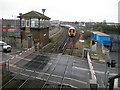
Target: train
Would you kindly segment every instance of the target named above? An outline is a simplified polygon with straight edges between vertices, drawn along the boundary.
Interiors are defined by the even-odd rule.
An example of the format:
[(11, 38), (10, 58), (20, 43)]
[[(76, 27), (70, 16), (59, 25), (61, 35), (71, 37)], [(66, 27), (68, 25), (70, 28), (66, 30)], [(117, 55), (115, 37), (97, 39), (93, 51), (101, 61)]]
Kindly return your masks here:
[(68, 29), (68, 36), (70, 37), (74, 37), (76, 34), (76, 30), (73, 26), (69, 25), (62, 25), (60, 26)]
[(70, 37), (77, 35), (76, 34), (76, 29), (74, 27), (70, 27), (68, 31), (69, 38)]

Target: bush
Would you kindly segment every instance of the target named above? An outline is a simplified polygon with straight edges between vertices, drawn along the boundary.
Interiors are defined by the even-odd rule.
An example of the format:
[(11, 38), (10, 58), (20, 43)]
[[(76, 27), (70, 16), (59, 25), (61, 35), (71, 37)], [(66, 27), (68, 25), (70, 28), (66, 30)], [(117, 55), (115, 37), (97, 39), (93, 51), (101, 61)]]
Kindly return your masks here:
[(91, 34), (92, 33), (88, 32), (85, 31), (83, 35), (83, 39), (86, 40), (90, 39), (91, 38)]
[(93, 30), (96, 31), (98, 31), (109, 34), (114, 33), (115, 34), (120, 32), (119, 27), (120, 29), (120, 26), (110, 25), (101, 24), (97, 24), (93, 26)]

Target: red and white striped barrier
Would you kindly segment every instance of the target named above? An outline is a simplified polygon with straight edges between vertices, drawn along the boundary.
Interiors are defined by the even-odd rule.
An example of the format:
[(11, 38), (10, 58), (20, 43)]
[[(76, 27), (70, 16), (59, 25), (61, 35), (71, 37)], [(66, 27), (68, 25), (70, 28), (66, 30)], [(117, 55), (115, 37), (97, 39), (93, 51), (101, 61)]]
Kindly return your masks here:
[(88, 63), (90, 68), (91, 76), (92, 80), (94, 80), (97, 85), (97, 79), (95, 74), (95, 70), (94, 70), (91, 59), (90, 60), (89, 51), (87, 54)]
[(22, 53), (16, 54), (18, 55), (13, 56), (7, 60), (6, 61), (12, 60), (13, 59), (23, 54), (24, 53), (28, 52), (29, 51), (35, 47), (33, 45), (33, 47), (21, 52)]

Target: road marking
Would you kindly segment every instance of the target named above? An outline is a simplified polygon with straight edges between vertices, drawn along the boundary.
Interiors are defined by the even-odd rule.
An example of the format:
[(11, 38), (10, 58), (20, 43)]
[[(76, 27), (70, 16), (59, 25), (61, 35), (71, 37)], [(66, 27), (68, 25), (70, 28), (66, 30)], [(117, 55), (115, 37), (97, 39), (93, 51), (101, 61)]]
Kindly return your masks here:
[(73, 68), (82, 70), (89, 71), (91, 70), (88, 69), (75, 66), (71, 67)]
[[(20, 67), (15, 66), (15, 69), (16, 68), (28, 71), (33, 72), (39, 73), (40, 74), (41, 73), (45, 75), (49, 75), (47, 76), (51, 75), (49, 73), (37, 72), (32, 70), (20, 68)], [(87, 82), (81, 81), (73, 78), (63, 77), (66, 79), (72, 80), (77, 82), (87, 84)], [(63, 78), (62, 77), (64, 76), (60, 76), (58, 75), (52, 74), (52, 76), (57, 77)], [(11, 65), (10, 66), (14, 67), (14, 65), (9, 64)], [(14, 72), (16, 71), (11, 71)], [(24, 75), (24, 74), (23, 73), (23, 75)], [(29, 75), (28, 74), (28, 76), (29, 76)]]
[(55, 75), (52, 75), (50, 76), (62, 78), (62, 76), (60, 76), (53, 74)]
[[(101, 71), (99, 71), (95, 70), (96, 73), (105, 74), (105, 72)], [(109, 75), (117, 75), (117, 72), (116, 74), (114, 73), (109, 73)]]
[(26, 69), (24, 70), (31, 72), (35, 72), (33, 70)]
[[(33, 59), (29, 59), (24, 57), (17, 56), (16, 58), (28, 61), (31, 61)], [(19, 61), (20, 61), (20, 60), (19, 59)]]
[(68, 84), (70, 87), (74, 88), (78, 88), (78, 87)]
[(63, 78), (68, 79), (74, 81), (85, 84), (87, 84), (87, 82), (82, 81), (72, 78), (65, 77)]
[[(35, 77), (37, 79), (44, 80), (40, 77)], [(34, 78), (34, 76), (32, 77)]]
[(98, 62), (93, 61), (92, 63), (95, 64), (97, 64), (105, 66), (105, 64)]
[[(88, 83), (84, 82), (70, 78), (65, 77), (65, 78), (75, 81), (86, 84)], [(43, 79), (40, 77), (36, 77), (31, 75), (30, 77), (42, 80), (46, 80), (47, 79)], [(63, 85), (67, 85), (74, 88), (79, 88), (70, 84), (65, 84)], [(57, 82), (50, 80), (48, 80), (49, 82), (61, 84), (61, 82)], [(29, 75), (22, 73), (20, 73), (18, 74), (23, 75), (29, 77)], [(19, 73), (17, 72), (13, 72), (17, 74)]]

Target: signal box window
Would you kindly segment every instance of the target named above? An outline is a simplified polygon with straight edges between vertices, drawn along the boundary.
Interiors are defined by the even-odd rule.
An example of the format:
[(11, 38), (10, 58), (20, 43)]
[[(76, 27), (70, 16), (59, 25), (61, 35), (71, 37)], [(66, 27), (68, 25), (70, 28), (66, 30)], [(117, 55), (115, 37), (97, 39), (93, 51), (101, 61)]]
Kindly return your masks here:
[(29, 27), (30, 25), (30, 24), (29, 20), (26, 20), (26, 27)]

